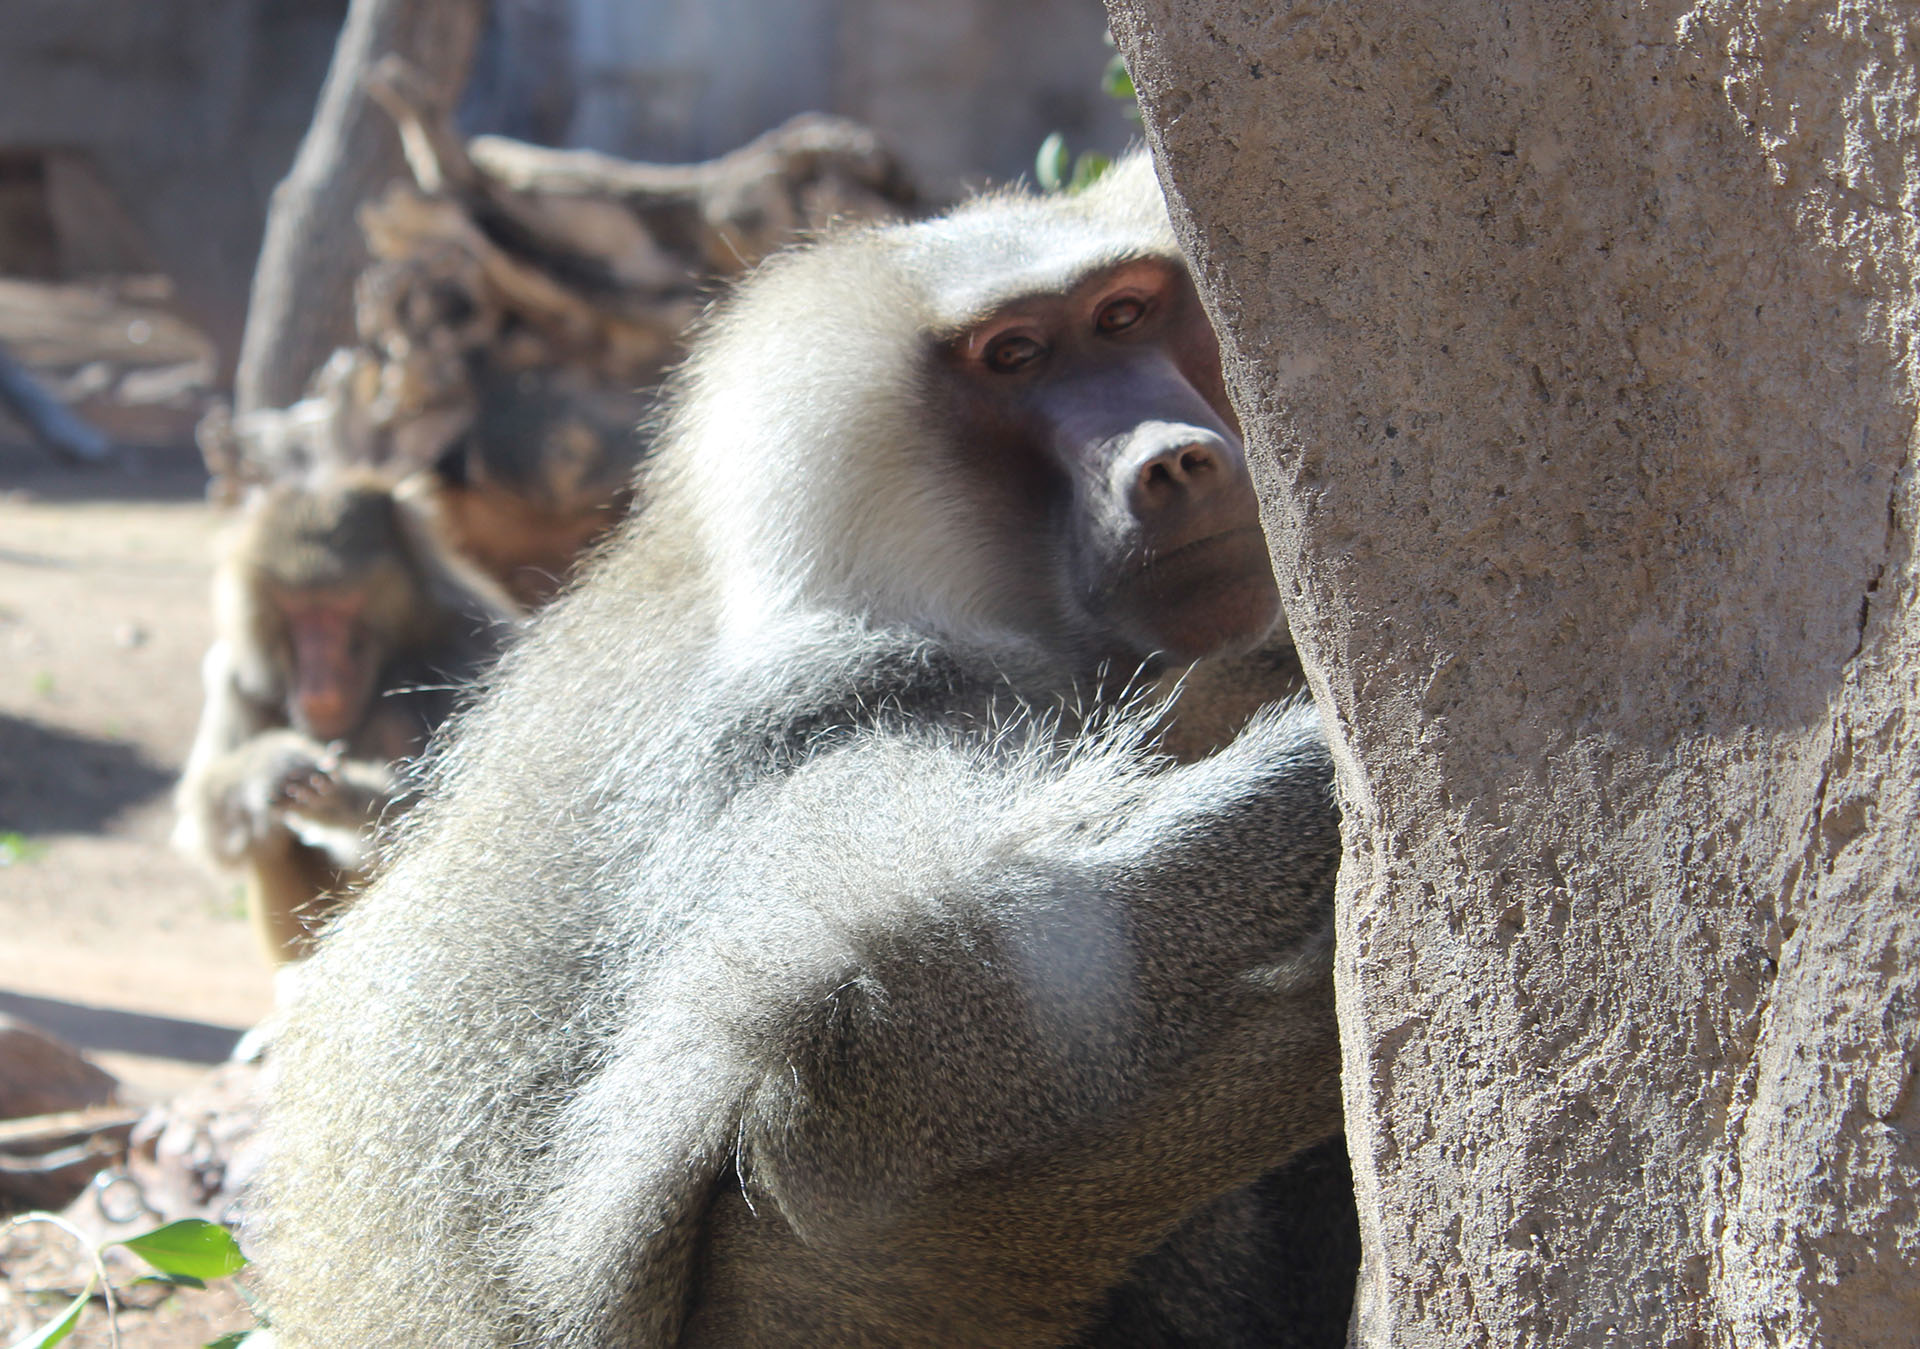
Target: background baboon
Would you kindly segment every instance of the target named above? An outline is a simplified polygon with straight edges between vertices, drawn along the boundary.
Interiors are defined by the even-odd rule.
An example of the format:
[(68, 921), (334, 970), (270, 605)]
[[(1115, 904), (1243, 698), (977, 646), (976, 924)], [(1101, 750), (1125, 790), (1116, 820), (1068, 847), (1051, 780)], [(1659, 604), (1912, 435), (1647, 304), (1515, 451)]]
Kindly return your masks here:
[(525, 606), (538, 606), (558, 591), (590, 544), (622, 518), (630, 503), (640, 442), (631, 425), (615, 424), (612, 416), (590, 420), (597, 410), (585, 397), (558, 397), (532, 375), (497, 381), (484, 391), (473, 426), (434, 461), (432, 499), (442, 537), (461, 555), (472, 559)]
[(1309, 707), (1260, 715), (1220, 752), (1183, 765), (1160, 753), (1151, 681), (1255, 647), (1275, 623), (1278, 602), (1214, 347), (1143, 158), (1078, 197), (993, 196), (937, 221), (846, 233), (772, 261), (718, 310), (684, 373), (650, 478), (648, 507), (515, 649), (449, 745), (384, 874), (330, 932), (282, 1036), (270, 1149), (248, 1224), (282, 1345), (1274, 1345), (1343, 1343), (1357, 1243), (1342, 1156), (1327, 932), (1339, 844), (1329, 762)]
[[(634, 428), (646, 401), (628, 387), (607, 388), (586, 359), (556, 362), (515, 325), (486, 283), (485, 268), (470, 254), (444, 243), (368, 268), (356, 284), (356, 316), (362, 349), (338, 354), (316, 386), (316, 401), (344, 417), (387, 421), (389, 463), (424, 466), (425, 501), (436, 515), (437, 533), (460, 555), (471, 560), (523, 605), (535, 606), (552, 597), (588, 544), (625, 514), (642, 445)], [(378, 436), (358, 425), (339, 439), (369, 455)]]
[(203, 665), (207, 701), (177, 796), (180, 846), (219, 864), (245, 869), (250, 915), (269, 954), (281, 961), (301, 954), (339, 891), (361, 875), (369, 858), (372, 826), (402, 790), (395, 762), (416, 754), (513, 621), (512, 602), (445, 554), (416, 507), (376, 477), (351, 474), (328, 484), (282, 484), (256, 497), (230, 536), (214, 582), (217, 638)]

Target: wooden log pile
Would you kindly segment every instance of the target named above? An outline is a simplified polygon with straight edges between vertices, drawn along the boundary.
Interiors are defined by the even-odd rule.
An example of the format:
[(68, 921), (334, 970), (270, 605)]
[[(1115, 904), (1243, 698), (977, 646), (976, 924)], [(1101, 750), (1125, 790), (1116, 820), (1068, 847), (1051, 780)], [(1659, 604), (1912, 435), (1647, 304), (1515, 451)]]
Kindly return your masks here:
[(73, 1198), (99, 1169), (118, 1155), (139, 1112), (121, 1102), (117, 1081), (63, 1041), (13, 1017), (0, 1015), (0, 1216), (22, 1209), (55, 1207)]
[(592, 152), (555, 150), (494, 137), (463, 141), (408, 68), (391, 58), (377, 67), (368, 87), (399, 125), (413, 181), (396, 183), (358, 214), (373, 259), (355, 289), (357, 344), (334, 352), (296, 405), (233, 416), (220, 409), (201, 423), (200, 440), (218, 499), (235, 500), (246, 486), (358, 464), (433, 475), (451, 540), (529, 602), (544, 598), (574, 552), (618, 514), (645, 446), (639, 425), (692, 320), (727, 279), (796, 237), (839, 219), (891, 218), (914, 210), (916, 193), (871, 130), (840, 118), (803, 114), (716, 161), (678, 166), (635, 163)]

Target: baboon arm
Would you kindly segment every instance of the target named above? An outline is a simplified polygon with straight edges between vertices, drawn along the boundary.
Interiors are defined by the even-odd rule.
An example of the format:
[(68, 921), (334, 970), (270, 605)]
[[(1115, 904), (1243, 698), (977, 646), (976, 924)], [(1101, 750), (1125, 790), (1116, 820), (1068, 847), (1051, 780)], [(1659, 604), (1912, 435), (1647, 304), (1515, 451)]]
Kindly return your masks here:
[[(1217, 758), (1140, 778), (1118, 796), (1043, 782), (985, 817), (948, 874), (924, 876), (901, 913), (899, 859), (924, 855), (936, 822), (919, 802), (865, 819), (868, 854), (835, 837), (814, 865), (842, 871), (840, 887), (809, 877), (803, 893), (833, 899), (821, 936), (839, 958), (792, 1008), (778, 1057), (765, 1063), (741, 1126), (740, 1168), (749, 1198), (777, 1210), (810, 1253), (847, 1274), (887, 1268), (903, 1305), (948, 1298), (947, 1315), (1009, 1345), (1031, 1312), (1022, 1289), (1056, 1298), (1077, 1283), (1088, 1305), (1207, 1199), (1249, 1182), (1340, 1127), (1330, 967), (1330, 902), (1339, 841), (1326, 770), (1275, 752), (1276, 724), (1266, 720)], [(869, 801), (837, 783), (834, 799)], [(951, 796), (940, 826), (955, 832)]]
[[(1338, 834), (1323, 751), (1264, 719), (1221, 755), (1191, 766), (1116, 776), (1098, 765), (1018, 782), (952, 754), (936, 765), (906, 765), (887, 747), (826, 755), (705, 843), (738, 904), (713, 896), (718, 921), (687, 936), (630, 1023), (630, 1033), (559, 1133), (583, 1149), (552, 1197), (545, 1249), (612, 1250), (638, 1269), (688, 1249), (718, 1201), (779, 1229), (788, 1248), (709, 1239), (710, 1276), (742, 1306), (818, 1315), (822, 1283), (861, 1289), (854, 1302), (881, 1309), (869, 1327), (934, 1315), (959, 1328), (953, 1343), (1035, 1344), (1036, 1316), (1070, 1330), (1135, 1260), (1208, 1199), (1251, 1180), (1339, 1128), (1328, 921)], [(779, 1343), (780, 1313), (740, 1312), (763, 1331), (752, 1336), (710, 1299), (701, 1302), (702, 1332), (715, 1343)], [(660, 1050), (707, 1069), (665, 1076)], [(615, 1235), (582, 1227), (647, 1214)]]
[(223, 638), (211, 646), (202, 662), (203, 706), (196, 732), (176, 793), (177, 822), (173, 841), (182, 851), (228, 866), (243, 861), (259, 832), (258, 821), (250, 819), (242, 798), (250, 762), (240, 750), (262, 733), (280, 724), (272, 711), (242, 693), (236, 680), (230, 647)]
[[(289, 832), (324, 852), (335, 865), (352, 872), (365, 865), (368, 833), (398, 793), (399, 776), (386, 761), (376, 758), (338, 758), (327, 747), (285, 726), (277, 709), (264, 706), (240, 689), (227, 643), (216, 642), (202, 664), (206, 701), (176, 796), (179, 817), (174, 840), (183, 850), (222, 865), (238, 865), (264, 846), (281, 849)], [(301, 804), (277, 802), (274, 795), (275, 778), (307, 765), (323, 771), (317, 789)]]
[[(733, 1154), (746, 1079), (700, 1023), (704, 1018), (688, 1000), (678, 999), (622, 1036), (615, 1065), (570, 1109), (568, 1126), (559, 1130), (558, 1173), (577, 1178), (553, 1192), (522, 1251), (520, 1292), (553, 1343), (677, 1345), (694, 1293), (707, 1209)], [(612, 1288), (611, 1305), (581, 1303), (582, 1292)]]

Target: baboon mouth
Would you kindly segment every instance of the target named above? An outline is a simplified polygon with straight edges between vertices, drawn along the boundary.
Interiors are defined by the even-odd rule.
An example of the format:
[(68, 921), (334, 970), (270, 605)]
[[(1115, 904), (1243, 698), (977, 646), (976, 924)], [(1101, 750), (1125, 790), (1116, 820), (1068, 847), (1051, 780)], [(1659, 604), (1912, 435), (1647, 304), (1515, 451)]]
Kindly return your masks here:
[(1087, 605), (1098, 614), (1172, 603), (1187, 604), (1204, 601), (1207, 595), (1271, 577), (1270, 559), (1263, 533), (1257, 525), (1238, 525), (1176, 543), (1171, 549), (1144, 545), (1134, 549), (1124, 561), (1105, 566), (1106, 583), (1087, 593)]
[(1144, 549), (1133, 570), (1149, 575), (1160, 570), (1182, 567), (1202, 562), (1216, 550), (1251, 546), (1263, 558), (1267, 555), (1264, 534), (1257, 524), (1234, 526), (1195, 538), (1166, 549), (1148, 547)]

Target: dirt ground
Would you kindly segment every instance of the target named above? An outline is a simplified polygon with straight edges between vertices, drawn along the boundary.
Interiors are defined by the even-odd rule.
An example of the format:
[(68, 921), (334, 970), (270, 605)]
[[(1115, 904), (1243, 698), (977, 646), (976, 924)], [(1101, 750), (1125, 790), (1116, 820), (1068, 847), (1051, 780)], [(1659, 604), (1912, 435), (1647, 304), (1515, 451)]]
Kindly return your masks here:
[[(95, 292), (31, 290), (0, 280), (0, 339), (58, 388), (67, 379), (66, 396), (131, 450), (112, 469), (57, 468), (0, 412), (0, 1010), (62, 1036), (121, 1079), (125, 1096), (139, 1103), (162, 1099), (197, 1081), (271, 1005), (271, 972), (253, 942), (231, 883), (215, 880), (170, 850), (170, 789), (191, 740), (199, 705), (198, 664), (211, 635), (208, 596), (211, 548), (223, 515), (204, 502), (205, 477), (189, 436), (203, 380), (192, 334)], [(0, 1344), (10, 1344), (60, 1303), (28, 1290), (78, 1289), (78, 1251), (44, 1227), (0, 1242)], [(196, 1345), (249, 1322), (228, 1290), (162, 1296), (150, 1285), (131, 1299), (161, 1309), (131, 1312), (120, 1321), (124, 1349), (167, 1349)], [(104, 1318), (91, 1312), (69, 1345), (106, 1345)], [(110, 396), (136, 376), (131, 398)]]
[[(218, 521), (200, 496), (200, 480), (178, 469), (115, 482), (6, 474), (0, 467), (0, 834), (18, 837), (0, 877), (0, 993), (228, 1027), (247, 1027), (270, 1006), (269, 970), (255, 949), (232, 890), (170, 851), (170, 788), (190, 743), (199, 703), (198, 663), (209, 641), (208, 560)], [(89, 1048), (104, 1067), (147, 1096), (186, 1086), (206, 1048), (180, 1031), (182, 1059), (168, 1058), (167, 1027), (134, 1047), (135, 1027), (103, 1025)], [(0, 1008), (73, 1040), (72, 1025), (49, 1025), (48, 1009), (0, 998)]]
[[(205, 503), (205, 476), (190, 438), (195, 404), (173, 406), (101, 409), (80, 405), (129, 448), (120, 463), (102, 469), (56, 466), (11, 423), (0, 422), (0, 1009), (77, 1042), (145, 1099), (176, 1090), (196, 1077), (219, 1037), (203, 1027), (245, 1028), (270, 1006), (270, 972), (253, 947), (232, 886), (210, 877), (169, 850), (170, 789), (191, 741), (199, 704), (199, 662), (210, 640), (209, 565), (222, 514)], [(124, 304), (89, 315), (79, 303), (88, 293), (0, 283), (0, 339), (56, 386), (94, 369), (93, 385), (130, 380), (129, 357), (153, 353), (163, 371), (192, 358), (192, 336)], [(33, 297), (42, 301), (34, 334), (22, 335)], [(131, 329), (140, 347), (115, 350), (109, 341)], [(84, 1008), (137, 1015), (85, 1017)]]
[[(252, 1327), (253, 1318), (229, 1282), (217, 1283), (201, 1291), (133, 1283), (146, 1268), (125, 1251), (108, 1251), (107, 1267), (119, 1297), (118, 1349), (198, 1349), (224, 1334)], [(57, 1316), (85, 1283), (89, 1263), (79, 1243), (38, 1224), (0, 1242), (0, 1344), (13, 1345)], [(84, 1313), (73, 1334), (61, 1342), (63, 1349), (114, 1349), (104, 1312), (97, 1306)]]

